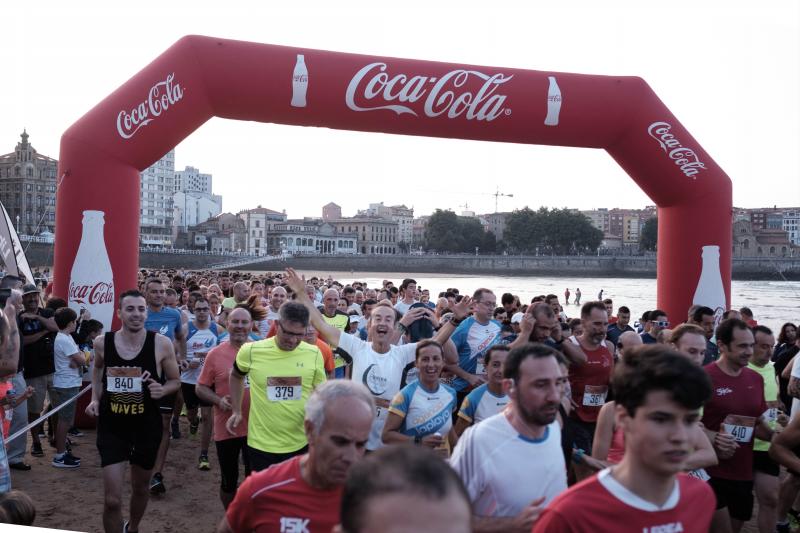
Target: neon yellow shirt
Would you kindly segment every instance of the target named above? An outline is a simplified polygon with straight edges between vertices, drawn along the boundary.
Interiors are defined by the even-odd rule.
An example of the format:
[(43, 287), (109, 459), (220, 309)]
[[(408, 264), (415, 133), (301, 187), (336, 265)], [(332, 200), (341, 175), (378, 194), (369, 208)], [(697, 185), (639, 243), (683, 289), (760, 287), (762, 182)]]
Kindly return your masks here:
[[(764, 382), (764, 388), (765, 400), (769, 409), (762, 415), (769, 426), (774, 430), (777, 420), (776, 421), (779, 388), (773, 362), (769, 361), (764, 367), (760, 367), (748, 362), (748, 368), (760, 374)], [(753, 451), (766, 451), (770, 448), (770, 443), (756, 438), (753, 447)]]
[(290, 453), (303, 448), (307, 443), (303, 425), (306, 402), (312, 391), (326, 379), (322, 353), (317, 347), (302, 341), (295, 350), (288, 352), (280, 349), (276, 344), (276, 337), (246, 344), (240, 349), (236, 357), (236, 367), (248, 375), (251, 403), (249, 415), (247, 444), (251, 447), (270, 453)]

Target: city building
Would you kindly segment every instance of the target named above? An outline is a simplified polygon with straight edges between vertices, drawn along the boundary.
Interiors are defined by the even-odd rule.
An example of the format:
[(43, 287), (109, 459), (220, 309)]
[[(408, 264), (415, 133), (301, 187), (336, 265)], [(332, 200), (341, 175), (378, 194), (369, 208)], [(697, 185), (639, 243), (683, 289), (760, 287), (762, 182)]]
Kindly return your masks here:
[(800, 210), (788, 210), (783, 213), (782, 225), (782, 229), (787, 232), (789, 241), (796, 245), (800, 245)]
[(25, 130), (20, 134), (21, 140), (16, 146), (14, 152), (0, 156), (0, 201), (5, 207), (18, 233), (30, 235), (39, 235), (44, 232), (54, 233), (55, 223), (55, 205), (57, 181), (57, 160), (38, 153), (29, 142), (29, 136)]
[(423, 217), (414, 218), (412, 224), (412, 248), (417, 249), (425, 245), (425, 232), (427, 224), (431, 216), (421, 216)]
[(239, 218), (244, 221), (246, 233), (245, 251), (249, 254), (254, 255), (267, 255), (267, 246), (268, 228), (270, 224), (284, 222), (287, 220), (287, 215), (284, 213), (265, 208), (260, 205), (256, 209), (243, 210), (238, 213)]
[(379, 217), (389, 219), (397, 223), (398, 227), (398, 243), (404, 243), (409, 246), (413, 241), (413, 208), (409, 208), (404, 205), (389, 206), (385, 206), (383, 202), (378, 203), (370, 203), (368, 210), (358, 212), (358, 216)]
[(502, 241), (504, 237), (504, 233), (506, 226), (507, 217), (512, 213), (508, 212), (497, 212), (495, 213), (485, 214), (478, 217), (485, 231), (489, 232), (490, 230), (495, 236), (497, 242)]
[(175, 171), (174, 194), (172, 195), (174, 214), (174, 224), (184, 231), (190, 226), (196, 225), (218, 215), (222, 212), (222, 196), (212, 194), (212, 175), (200, 173), (195, 167), (187, 166), (184, 171)]
[(733, 257), (795, 257), (800, 255), (800, 246), (795, 245), (789, 240), (787, 232), (780, 228), (763, 228), (759, 230), (754, 230), (751, 220), (740, 219), (733, 222)]
[(200, 249), (216, 252), (241, 252), (247, 250), (247, 233), (244, 220), (238, 216), (230, 213), (223, 213), (188, 228), (188, 237), (191, 248)]
[(322, 207), (322, 221), (328, 222), (333, 220), (342, 219), (342, 214), (341, 207), (335, 203), (331, 202)]
[(170, 151), (140, 174), (140, 244), (164, 247), (172, 247), (173, 242), (177, 236), (177, 228), (174, 224), (174, 209), (173, 196), (175, 188), (174, 149)]
[(347, 218), (331, 221), (339, 234), (357, 234), (357, 246), (359, 254), (379, 255), (396, 254), (401, 252), (398, 235), (399, 231), (399, 224), (391, 219), (375, 216), (356, 216), (358, 217)]
[(357, 233), (353, 231), (348, 233), (340, 232), (334, 223), (312, 218), (307, 218), (300, 220), (287, 220), (270, 224), (267, 242), (268, 251), (269, 255), (296, 254), (354, 254), (358, 253)]

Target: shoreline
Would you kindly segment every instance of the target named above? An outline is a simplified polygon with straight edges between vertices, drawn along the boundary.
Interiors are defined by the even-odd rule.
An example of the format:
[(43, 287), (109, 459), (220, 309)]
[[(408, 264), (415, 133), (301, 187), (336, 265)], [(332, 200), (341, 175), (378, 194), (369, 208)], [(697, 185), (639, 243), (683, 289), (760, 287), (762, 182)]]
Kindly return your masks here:
[[(485, 256), (463, 255), (395, 255), (391, 256), (339, 255), (312, 255), (291, 257), (285, 260), (257, 261), (246, 264), (229, 266), (224, 270), (257, 271), (277, 271), (289, 267), (309, 271), (363, 272), (406, 272), (475, 275), (493, 275), (515, 277), (583, 277), (656, 279), (656, 258), (654, 254), (643, 256)], [(800, 281), (800, 257), (794, 258), (733, 258), (732, 279), (738, 281)], [(216, 254), (174, 254), (145, 252), (140, 254), (140, 268), (203, 270), (210, 266), (233, 261), (238, 258)], [(31, 265), (52, 267), (53, 244), (32, 243), (26, 254)]]

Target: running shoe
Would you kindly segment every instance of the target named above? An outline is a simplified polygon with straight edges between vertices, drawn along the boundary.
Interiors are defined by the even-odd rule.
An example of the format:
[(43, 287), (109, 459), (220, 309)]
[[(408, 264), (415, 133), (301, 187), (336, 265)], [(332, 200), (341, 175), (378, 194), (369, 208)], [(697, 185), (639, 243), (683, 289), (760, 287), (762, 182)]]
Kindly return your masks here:
[(199, 458), (198, 469), (203, 471), (207, 471), (210, 470), (210, 464), (208, 456), (206, 454), (202, 454)]
[(190, 423), (190, 435), (192, 436), (196, 436), (198, 431), (199, 423), (199, 418), (192, 421)]
[(55, 456), (52, 461), (52, 466), (58, 468), (76, 468), (80, 466), (80, 460), (72, 456), (69, 452), (65, 452), (65, 453), (59, 456)]
[(44, 453), (42, 448), (41, 443), (32, 443), (31, 455), (35, 457), (43, 457)]
[(171, 420), (171, 438), (174, 440), (180, 439), (181, 435), (179, 425), (179, 421), (178, 419), (173, 417)]
[(164, 494), (166, 491), (165, 486), (163, 481), (163, 477), (161, 473), (157, 472), (153, 476), (151, 480), (149, 489), (151, 494)]
[(68, 432), (68, 436), (73, 437), (83, 437), (84, 435), (78, 428), (72, 427)]

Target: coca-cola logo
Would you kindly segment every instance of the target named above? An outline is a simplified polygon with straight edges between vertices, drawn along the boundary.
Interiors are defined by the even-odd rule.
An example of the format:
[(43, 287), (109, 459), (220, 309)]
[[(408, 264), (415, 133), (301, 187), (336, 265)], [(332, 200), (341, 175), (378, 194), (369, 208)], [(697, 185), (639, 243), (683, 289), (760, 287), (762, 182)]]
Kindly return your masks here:
[(114, 297), (113, 283), (99, 282), (93, 285), (84, 284), (78, 285), (70, 282), (68, 297), (70, 302), (74, 302), (83, 305), (99, 305), (109, 303), (113, 305)]
[[(513, 75), (507, 76), (501, 73), (490, 75), (474, 70), (453, 70), (439, 77), (397, 75), (391, 76), (386, 72), (388, 67), (386, 63), (377, 62), (366, 65), (353, 76), (346, 90), (346, 104), (353, 111), (369, 111), (383, 109), (391, 110), (399, 115), (408, 114), (415, 116), (420, 112), (431, 118), (445, 115), (451, 119), (463, 116), (468, 120), (481, 120), (490, 122), (502, 115), (511, 115), (511, 110), (504, 107), (507, 95), (495, 94), (499, 86), (512, 79)], [(356, 104), (356, 96), (366, 101), (366, 104)], [(414, 104), (423, 101), (421, 105), (414, 106), (405, 104)]]
[(118, 113), (116, 124), (119, 135), (124, 139), (130, 139), (142, 128), (150, 123), (170, 107), (182, 99), (184, 91), (179, 83), (173, 83), (175, 73), (171, 73), (162, 81), (155, 84), (150, 88), (147, 99), (143, 101), (129, 111), (123, 110)]
[(694, 178), (702, 170), (707, 170), (704, 163), (700, 161), (695, 152), (690, 148), (683, 146), (679, 140), (670, 132), (672, 127), (669, 123), (663, 122), (654, 122), (648, 128), (648, 134), (657, 141), (662, 149), (674, 163), (678, 166), (685, 176)]

